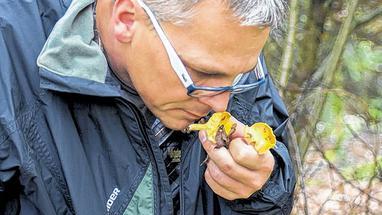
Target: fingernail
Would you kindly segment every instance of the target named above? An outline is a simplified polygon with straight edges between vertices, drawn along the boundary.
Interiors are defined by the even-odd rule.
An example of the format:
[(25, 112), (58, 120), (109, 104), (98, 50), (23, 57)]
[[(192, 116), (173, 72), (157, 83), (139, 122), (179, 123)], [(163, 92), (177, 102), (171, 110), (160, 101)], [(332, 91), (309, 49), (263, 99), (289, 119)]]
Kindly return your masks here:
[(203, 144), (207, 139), (206, 132), (204, 131), (200, 131), (200, 140)]

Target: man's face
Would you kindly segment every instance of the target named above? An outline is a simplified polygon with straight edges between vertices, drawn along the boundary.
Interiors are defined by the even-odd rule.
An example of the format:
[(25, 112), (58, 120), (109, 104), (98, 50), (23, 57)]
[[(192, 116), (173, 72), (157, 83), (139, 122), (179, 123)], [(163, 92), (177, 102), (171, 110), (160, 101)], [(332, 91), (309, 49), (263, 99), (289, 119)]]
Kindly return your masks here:
[[(258, 56), (269, 34), (269, 28), (261, 29), (254, 27), (243, 27), (226, 6), (219, 1), (207, 0), (198, 4), (195, 9), (195, 14), (188, 24), (180, 26), (169, 23), (161, 23), (162, 27), (177, 53), (185, 65), (195, 85), (217, 87), (231, 85), (234, 78), (240, 73), (249, 71), (255, 67)], [(226, 110), (230, 93), (223, 93), (212, 97), (194, 98), (190, 97), (171, 66), (164, 47), (145, 13), (141, 10), (136, 16), (136, 30), (130, 44), (126, 49), (127, 53), (123, 63), (118, 63), (125, 67), (128, 74), (119, 74), (122, 79), (129, 77), (135, 88), (147, 106), (162, 122), (167, 127), (178, 130), (183, 129), (212, 110), (217, 112)]]

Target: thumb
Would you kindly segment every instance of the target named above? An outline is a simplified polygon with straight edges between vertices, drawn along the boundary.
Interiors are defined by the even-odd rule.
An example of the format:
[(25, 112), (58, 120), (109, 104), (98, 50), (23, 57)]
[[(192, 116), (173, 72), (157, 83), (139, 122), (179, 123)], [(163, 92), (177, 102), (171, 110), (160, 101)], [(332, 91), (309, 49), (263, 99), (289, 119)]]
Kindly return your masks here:
[(214, 150), (215, 148), (215, 144), (209, 140), (208, 140), (207, 136), (207, 132), (204, 130), (200, 130), (198, 136), (199, 134), (199, 139), (202, 144), (203, 147), (207, 153), (208, 154)]

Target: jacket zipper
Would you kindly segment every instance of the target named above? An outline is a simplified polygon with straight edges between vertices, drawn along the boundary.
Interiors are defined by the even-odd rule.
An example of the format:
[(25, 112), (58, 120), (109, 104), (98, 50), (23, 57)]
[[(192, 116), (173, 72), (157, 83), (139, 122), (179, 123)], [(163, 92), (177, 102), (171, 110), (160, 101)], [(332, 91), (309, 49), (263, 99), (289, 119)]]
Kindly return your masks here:
[(184, 206), (185, 200), (184, 202), (183, 187), (183, 168), (184, 162), (186, 155), (193, 146), (193, 145), (195, 141), (194, 137), (191, 138), (192, 141), (188, 141), (183, 143), (181, 147), (181, 161), (179, 165), (180, 165), (180, 189), (179, 193), (180, 197), (180, 213), (181, 215), (185, 215)]
[[(143, 123), (141, 119), (142, 115), (139, 111), (135, 105), (130, 102), (126, 100), (120, 99), (116, 99), (118, 100), (122, 102), (122, 103), (126, 105), (132, 110), (135, 117), (138, 123), (139, 129), (143, 137), (146, 144), (146, 146), (150, 152), (150, 156), (151, 160), (153, 163), (153, 170), (159, 172), (158, 170), (157, 163), (156, 161), (154, 152), (150, 145), (150, 141), (144, 124)], [(156, 204), (155, 197), (156, 194), (154, 192), (154, 205)], [(160, 194), (159, 197), (160, 199)]]
[(180, 171), (179, 179), (180, 181), (180, 185), (179, 183), (180, 188), (179, 192), (180, 208), (180, 214), (183, 215), (185, 214), (183, 210), (184, 206), (183, 186), (183, 170), (184, 156), (185, 158), (184, 154), (186, 150), (185, 149), (185, 144), (182, 144), (181, 149), (181, 161), (179, 165)]
[(148, 137), (148, 135), (146, 131), (145, 126), (142, 121), (140, 117), (141, 117), (141, 115), (135, 106), (129, 102), (127, 102), (121, 101), (125, 104), (127, 104), (133, 112), (136, 119), (138, 123), (140, 131), (144, 139), (146, 144), (153, 156), (153, 153), (151, 147), (149, 145), (150, 141)]

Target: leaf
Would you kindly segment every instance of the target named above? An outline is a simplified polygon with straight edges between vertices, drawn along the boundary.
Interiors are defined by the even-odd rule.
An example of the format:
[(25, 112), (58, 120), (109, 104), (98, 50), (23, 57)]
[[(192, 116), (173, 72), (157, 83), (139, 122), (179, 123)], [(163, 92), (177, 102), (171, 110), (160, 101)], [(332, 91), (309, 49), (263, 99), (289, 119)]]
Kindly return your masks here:
[(324, 154), (325, 154), (326, 159), (330, 161), (331, 162), (335, 161), (336, 157), (336, 150), (332, 149), (333, 150), (326, 150)]
[(361, 164), (356, 166), (357, 167), (349, 167), (342, 170), (342, 172), (347, 179), (366, 180), (370, 179), (372, 177), (376, 174), (377, 169), (375, 168), (379, 167), (379, 169), (382, 165), (382, 158), (378, 156), (377, 163), (373, 161), (373, 162)]

